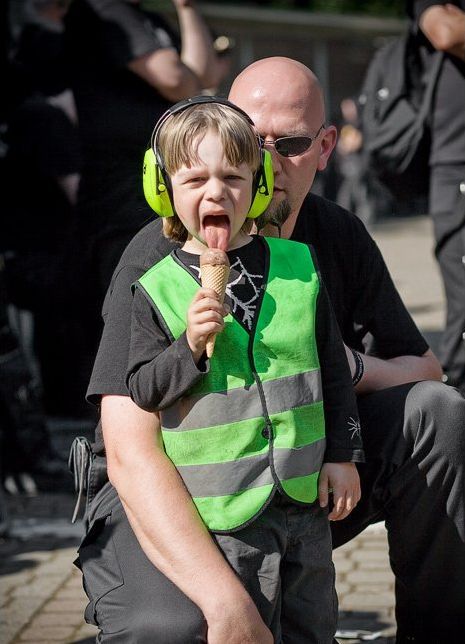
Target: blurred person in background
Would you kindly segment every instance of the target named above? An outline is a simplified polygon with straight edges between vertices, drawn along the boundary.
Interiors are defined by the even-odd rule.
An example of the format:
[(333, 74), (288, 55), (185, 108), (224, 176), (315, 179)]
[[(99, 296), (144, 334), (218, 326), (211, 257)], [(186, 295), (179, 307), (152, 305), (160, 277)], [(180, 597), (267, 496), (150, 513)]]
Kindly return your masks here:
[(66, 53), (78, 115), (83, 161), (78, 198), (79, 235), (87, 282), (86, 305), (81, 312), (81, 323), (88, 339), (87, 360), (81, 380), (87, 380), (101, 329), (100, 308), (114, 268), (124, 248), (133, 236), (152, 216), (143, 196), (140, 176), (144, 155), (153, 124), (170, 105), (184, 98), (201, 93), (202, 89), (218, 87), (224, 68), (214, 48), (212, 35), (192, 0), (173, 0), (179, 27), (178, 35), (163, 16), (145, 9), (138, 0), (74, 0), (66, 17)]
[(418, 45), (426, 69), (428, 69), (432, 54), (437, 50), (445, 53), (433, 100), (431, 132), (429, 211), (432, 217), (436, 244), (435, 253), (443, 280), (447, 308), (446, 325), (442, 336), (438, 354), (444, 370), (447, 383), (457, 387), (465, 394), (465, 0), (455, 0), (448, 2), (429, 0), (410, 0), (407, 4), (407, 12), (419, 33)]
[(335, 151), (338, 170), (341, 176), (341, 183), (338, 190), (336, 200), (338, 204), (360, 217), (365, 224), (372, 220), (373, 213), (367, 211), (368, 204), (367, 199), (367, 192), (363, 164), (363, 159), (361, 153), (363, 142), (363, 136), (360, 128), (357, 102), (351, 97), (346, 97), (340, 102), (339, 135)]
[(77, 390), (72, 382), (67, 382), (70, 369), (78, 371), (84, 339), (76, 317), (82, 292), (80, 279), (68, 277), (71, 268), (79, 276), (79, 253), (75, 250), (76, 228), (75, 208), (80, 173), (80, 148), (74, 103), (63, 61), (63, 19), (69, 4), (63, 0), (30, 0), (25, 6), (25, 21), (16, 42), (11, 47), (10, 64), (12, 87), (10, 94), (11, 105), (6, 121), (6, 153), (4, 161), (3, 189), (9, 205), (2, 223), (2, 247), (6, 254), (6, 278), (9, 297), (20, 318), (27, 321), (19, 338), (23, 345), (29, 345), (46, 413), (50, 415), (79, 417), (88, 407), (82, 403), (82, 391)]

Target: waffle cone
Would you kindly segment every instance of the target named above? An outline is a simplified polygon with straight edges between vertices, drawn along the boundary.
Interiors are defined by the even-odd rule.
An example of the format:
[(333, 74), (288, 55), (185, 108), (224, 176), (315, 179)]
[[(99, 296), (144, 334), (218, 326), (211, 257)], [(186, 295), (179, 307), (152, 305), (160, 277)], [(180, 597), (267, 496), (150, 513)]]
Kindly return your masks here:
[[(201, 282), (203, 287), (212, 288), (218, 295), (221, 303), (225, 302), (224, 301), (225, 292), (228, 281), (230, 269), (229, 265), (223, 264), (201, 264)], [(207, 338), (206, 349), (208, 359), (212, 356), (214, 348), (216, 335), (212, 334)]]

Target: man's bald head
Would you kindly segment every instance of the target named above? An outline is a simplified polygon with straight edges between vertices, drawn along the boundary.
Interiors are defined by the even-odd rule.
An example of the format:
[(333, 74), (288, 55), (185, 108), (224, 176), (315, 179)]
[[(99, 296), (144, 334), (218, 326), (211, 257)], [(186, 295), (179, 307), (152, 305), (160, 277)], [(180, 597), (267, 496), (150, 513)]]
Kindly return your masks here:
[(321, 86), (317, 78), (310, 69), (298, 61), (284, 57), (271, 57), (256, 61), (243, 70), (233, 82), (229, 95), (231, 101), (240, 105), (245, 100), (259, 104), (265, 101), (269, 104), (279, 104), (281, 109), (290, 108), (309, 113), (320, 124), (325, 121), (325, 114), (323, 94)]

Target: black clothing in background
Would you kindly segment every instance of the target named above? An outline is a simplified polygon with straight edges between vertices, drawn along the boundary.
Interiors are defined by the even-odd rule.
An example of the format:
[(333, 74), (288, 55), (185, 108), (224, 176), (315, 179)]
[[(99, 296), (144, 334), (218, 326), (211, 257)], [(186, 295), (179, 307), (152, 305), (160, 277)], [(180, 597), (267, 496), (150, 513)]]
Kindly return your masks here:
[(87, 341), (84, 362), (86, 366), (84, 379), (87, 383), (101, 331), (100, 309), (113, 271), (124, 249), (136, 232), (155, 216), (143, 196), (142, 177), (143, 158), (154, 125), (159, 117), (171, 105), (155, 89), (127, 67), (128, 63), (139, 57), (161, 49), (176, 47), (177, 38), (159, 14), (143, 11), (138, 4), (100, 0), (73, 0), (65, 20), (65, 52), (70, 75), (71, 88), (76, 102), (83, 159), (77, 206), (79, 244), (83, 251), (82, 259), (89, 279), (86, 302), (81, 311), (81, 318)]
[[(79, 198), (79, 213), (84, 236), (95, 240), (124, 231), (126, 244), (136, 231), (154, 216), (144, 198), (142, 188), (142, 165), (144, 155), (154, 124), (170, 104), (151, 86), (127, 68), (128, 63), (136, 58), (159, 49), (177, 47), (177, 38), (161, 16), (141, 10), (138, 6), (127, 3), (109, 3), (102, 0), (74, 0), (66, 17), (66, 52), (74, 95), (77, 107), (84, 160)], [(114, 269), (113, 265), (109, 270), (108, 282)], [(123, 245), (116, 257), (123, 251)]]
[(1, 226), (1, 250), (6, 253), (6, 277), (10, 302), (18, 308), (32, 312), (34, 321), (34, 349), (39, 363), (43, 392), (43, 402), (47, 413), (55, 415), (79, 416), (83, 407), (82, 398), (83, 383), (78, 384), (77, 377), (69, 378), (70, 369), (77, 375), (84, 343), (83, 332), (76, 318), (83, 301), (84, 289), (83, 276), (79, 250), (76, 244), (76, 229), (75, 210), (60, 184), (61, 178), (80, 173), (80, 156), (78, 132), (62, 110), (48, 103), (43, 96), (36, 94), (22, 103), (12, 115), (8, 130), (8, 150), (5, 158), (1, 190), (5, 206)]
[[(465, 391), (465, 265), (463, 259), (465, 255), (465, 62), (446, 52), (442, 65), (434, 97), (431, 119), (431, 138), (429, 210), (432, 217), (436, 244), (435, 252), (444, 285), (447, 309), (446, 324), (441, 339), (438, 355), (449, 383)], [(415, 26), (419, 28), (419, 18), (431, 6), (451, 4), (465, 12), (465, 0), (457, 0), (449, 3), (444, 0), (410, 0), (407, 5), (408, 14)], [(418, 40), (420, 53), (427, 69), (434, 48), (420, 30)]]
[(69, 80), (64, 52), (64, 35), (61, 29), (53, 29), (49, 26), (31, 22), (25, 25), (20, 35), (15, 55), (15, 62), (25, 76), (31, 91), (38, 91), (47, 96), (54, 96), (69, 88)]
[[(432, 120), (432, 143), (430, 161), (430, 165), (465, 163), (465, 62), (452, 55), (446, 54), (442, 66), (435, 93)], [(407, 0), (407, 12), (410, 19), (417, 25), (421, 14), (431, 6), (453, 4), (465, 12), (465, 0)], [(435, 51), (432, 46), (420, 30), (418, 39), (421, 53), (426, 65), (429, 61), (429, 55)]]

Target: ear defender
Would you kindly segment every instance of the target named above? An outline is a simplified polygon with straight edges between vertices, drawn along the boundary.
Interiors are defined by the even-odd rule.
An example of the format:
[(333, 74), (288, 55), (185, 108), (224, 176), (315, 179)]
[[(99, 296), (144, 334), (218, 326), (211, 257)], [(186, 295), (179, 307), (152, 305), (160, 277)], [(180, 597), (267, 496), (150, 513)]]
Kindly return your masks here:
[[(150, 146), (145, 153), (143, 165), (143, 189), (145, 198), (150, 207), (161, 217), (174, 217), (174, 209), (172, 203), (170, 181), (164, 170), (163, 163), (157, 152), (157, 139), (161, 127), (170, 116), (197, 104), (216, 103), (230, 107), (245, 117), (253, 128), (254, 124), (247, 114), (237, 106), (222, 98), (211, 96), (199, 96), (181, 101), (166, 111), (158, 121), (152, 133)], [(261, 163), (254, 177), (252, 192), (253, 196), (251, 205), (247, 215), (248, 218), (256, 218), (264, 212), (272, 199), (274, 182), (271, 154), (261, 146), (260, 138), (256, 137), (261, 150)]]
[(261, 215), (266, 209), (270, 203), (273, 195), (274, 181), (274, 177), (271, 154), (268, 150), (262, 149), (262, 161), (260, 166), (256, 173), (253, 188), (254, 193), (251, 206), (246, 217), (253, 219)]
[(143, 189), (146, 200), (151, 208), (161, 217), (172, 217), (175, 213), (172, 205), (166, 180), (162, 171), (157, 161), (152, 146), (145, 152), (143, 167)]

